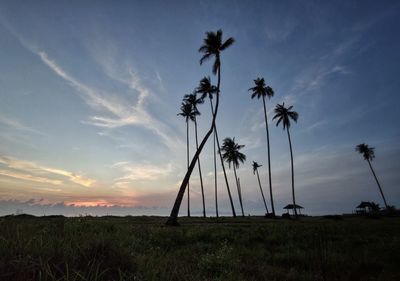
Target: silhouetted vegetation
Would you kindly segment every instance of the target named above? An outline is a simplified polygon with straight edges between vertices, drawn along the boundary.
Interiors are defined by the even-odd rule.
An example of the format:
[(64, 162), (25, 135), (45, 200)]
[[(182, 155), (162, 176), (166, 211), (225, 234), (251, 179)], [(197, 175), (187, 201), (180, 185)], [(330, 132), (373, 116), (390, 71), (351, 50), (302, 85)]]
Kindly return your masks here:
[[(258, 168), (262, 166), (263, 165), (259, 165), (257, 162), (253, 161), (252, 168), (253, 166), (253, 174), (256, 174), (257, 176), (258, 181), (260, 190), (262, 197), (264, 205), (266, 210), (266, 214), (269, 214), (268, 208), (266, 202), (263, 191), (259, 175)], [(273, 216), (275, 216), (274, 213)]]
[(232, 163), (235, 179), (237, 187), (240, 206), (241, 206), (242, 216), (244, 216), (242, 194), (239, 180), (238, 179), (236, 169), (239, 168), (239, 162), (244, 163), (245, 159), (246, 161), (246, 156), (238, 150), (243, 149), (244, 145), (240, 145), (236, 143), (235, 142), (235, 138), (231, 139), (232, 138), (226, 138), (223, 140), (223, 144), (221, 148), (222, 157), (228, 164), (230, 169)]
[[(223, 170), (224, 178), (226, 185), (228, 193), (229, 198), (231, 203), (232, 212), (235, 217), (235, 212), (232, 198), (226, 173), (224, 162), (221, 154), (221, 150), (218, 136), (218, 132), (216, 124), (214, 124), (214, 130), (213, 147), (214, 151), (213, 155), (214, 159), (214, 178), (215, 194), (216, 212), (216, 216), (219, 216), (218, 212), (217, 179), (217, 171), (216, 158), (217, 150), (220, 157), (221, 166)], [(204, 77), (200, 82), (199, 86), (196, 89), (196, 93), (201, 94), (201, 99), (205, 99), (207, 96), (209, 97), (212, 115), (214, 115), (213, 97), (217, 92), (217, 87), (211, 84), (210, 77)], [(218, 151), (216, 148), (217, 145)]]
[(400, 280), (400, 270), (398, 266), (400, 262), (400, 220), (396, 218), (369, 219), (368, 217), (357, 217), (340, 219), (302, 218), (298, 221), (276, 220), (266, 220), (260, 217), (206, 219), (202, 218), (180, 218), (181, 228), (163, 227), (164, 217), (117, 217), (45, 218), (33, 217), (19, 218), (15, 217), (0, 218), (0, 280), (26, 281), (37, 280), (73, 280), (77, 281), (90, 280), (106, 281), (119, 280), (169, 280), (286, 280), (291, 281), (328, 280)]
[[(270, 154), (270, 148), (269, 133), (267, 113), (265, 99), (265, 97), (271, 98), (274, 94), (273, 90), (270, 86), (266, 86), (264, 78), (258, 78), (254, 80), (255, 85), (256, 86), (249, 89), (252, 93), (251, 97), (253, 100), (256, 96), (258, 100), (261, 96), (263, 101), (264, 116), (266, 129), (267, 141), (268, 164), (268, 168), (270, 196), (271, 203), (272, 215), (275, 216), (275, 211), (273, 198), (272, 185), (271, 165)], [(257, 171), (257, 175), (258, 177), (258, 173)], [(265, 204), (265, 199), (264, 202)]]
[(370, 147), (364, 143), (363, 143), (356, 146), (356, 151), (363, 155), (364, 159), (368, 162), (369, 166), (378, 186), (379, 190), (385, 205), (386, 209), (388, 209), (388, 205), (387, 203), (380, 184), (373, 168), (371, 162), (375, 157), (374, 150), (376, 148)]
[[(192, 106), (193, 110), (193, 111), (198, 114), (195, 114), (193, 120), (191, 119), (194, 123), (195, 127), (195, 135), (196, 149), (198, 149), (199, 148), (198, 143), (197, 120), (197, 115), (201, 115), (197, 107), (200, 104), (204, 103), (204, 99), (200, 98), (197, 98), (196, 93), (195, 91), (194, 93), (187, 95), (184, 96), (184, 101)], [(207, 217), (206, 216), (205, 197), (204, 192), (203, 180), (202, 176), (201, 165), (200, 157), (198, 157), (198, 166), (199, 170), (200, 184), (202, 197), (203, 213), (203, 217)], [(189, 156), (188, 158), (188, 167), (189, 165)], [(189, 191), (189, 186), (188, 189)]]
[[(180, 207), (184, 193), (189, 181), (192, 172), (196, 164), (198, 158), (203, 148), (209, 137), (215, 129), (215, 122), (218, 111), (221, 79), (221, 63), (220, 54), (234, 43), (234, 39), (230, 36), (226, 41), (222, 42), (222, 30), (218, 30), (217, 32), (206, 32), (206, 37), (204, 40), (204, 44), (199, 48), (199, 52), (204, 53), (200, 60), (200, 64), (214, 57), (215, 59), (212, 69), (212, 73), (217, 76), (216, 97), (216, 101), (211, 126), (201, 142), (199, 147), (194, 155), (179, 189), (178, 194), (173, 207), (169, 218), (166, 225), (178, 225), (177, 219)], [(233, 205), (233, 202), (231, 201), (233, 216), (236, 216)], [(228, 191), (230, 194), (229, 188)]]
[[(193, 104), (186, 101), (184, 101), (181, 105), (181, 112), (177, 114), (185, 118), (186, 126), (186, 137), (187, 145), (186, 143), (187, 151), (187, 166), (189, 169), (189, 120), (194, 121), (196, 120), (196, 115), (200, 114), (198, 110), (193, 105)], [(190, 182), (188, 179), (187, 188), (187, 200), (188, 198), (187, 205), (187, 214), (189, 218), (190, 216)]]
[[(277, 119), (276, 127), (277, 126), (281, 123), (282, 123), (283, 129), (287, 131), (288, 138), (290, 151), (291, 161), (291, 165), (292, 192), (293, 206), (296, 206), (295, 198), (294, 181), (294, 177), (293, 156), (292, 146), (289, 129), (291, 125), (290, 119), (296, 122), (297, 122), (298, 117), (298, 113), (294, 111), (292, 111), (293, 106), (285, 107), (284, 102), (282, 105), (278, 104), (275, 109), (275, 117), (274, 115), (273, 119)], [(294, 212), (296, 217), (298, 216), (296, 207), (295, 209), (294, 207)]]

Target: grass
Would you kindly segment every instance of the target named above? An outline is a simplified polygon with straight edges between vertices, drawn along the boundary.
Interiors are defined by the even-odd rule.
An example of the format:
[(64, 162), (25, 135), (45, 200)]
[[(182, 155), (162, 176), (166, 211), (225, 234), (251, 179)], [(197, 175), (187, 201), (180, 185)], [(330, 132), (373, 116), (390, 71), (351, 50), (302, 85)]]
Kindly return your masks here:
[(164, 227), (165, 218), (157, 217), (83, 217), (76, 218), (48, 217), (10, 216), (0, 218), (0, 280), (177, 280), (359, 280), (400, 280), (400, 221), (399, 217), (389, 218), (376, 218), (354, 217), (341, 220), (337, 218), (303, 218), (297, 221), (264, 219), (254, 217), (233, 219), (229, 218), (212, 219), (192, 218), (180, 218), (181, 227)]

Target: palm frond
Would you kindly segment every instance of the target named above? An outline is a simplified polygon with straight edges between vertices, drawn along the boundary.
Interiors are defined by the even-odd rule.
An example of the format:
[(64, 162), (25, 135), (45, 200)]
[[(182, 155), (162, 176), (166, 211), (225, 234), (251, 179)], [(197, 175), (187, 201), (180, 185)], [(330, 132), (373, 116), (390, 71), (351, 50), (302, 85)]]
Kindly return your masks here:
[(233, 37), (228, 38), (221, 46), (220, 49), (222, 51), (226, 49), (232, 45), (234, 44), (235, 40)]
[(204, 54), (202, 58), (200, 60), (200, 64), (210, 59), (210, 58), (215, 56), (215, 62), (214, 62), (212, 70), (213, 74), (216, 74), (220, 65), (219, 56), (220, 52), (224, 50), (230, 46), (234, 43), (234, 39), (232, 37), (227, 40), (223, 43), (222, 42), (222, 30), (218, 30), (217, 32), (211, 32), (213, 31), (206, 32), (206, 37), (203, 41), (203, 45), (199, 48), (199, 52)]
[(363, 143), (356, 146), (356, 151), (363, 155), (364, 159), (372, 161), (375, 157), (374, 150), (375, 148), (369, 146), (368, 144)]
[(244, 145), (240, 145), (235, 143), (235, 139), (229, 138), (225, 138), (222, 145), (221, 150), (223, 159), (227, 162), (228, 162), (229, 168), (231, 163), (237, 168), (239, 167), (239, 162), (244, 163), (245, 159), (246, 161), (246, 156), (242, 153), (239, 150), (244, 147)]
[(283, 129), (288, 128), (290, 128), (291, 122), (290, 124), (290, 119), (294, 120), (296, 123), (298, 119), (298, 113), (294, 111), (289, 111), (294, 107), (292, 106), (287, 107), (289, 108), (285, 108), (284, 103), (282, 105), (278, 104), (276, 106), (274, 111), (275, 113), (275, 117), (274, 115), (273, 120), (277, 118), (278, 118), (278, 120), (276, 126), (278, 126), (281, 122), (282, 120)]
[(210, 53), (206, 53), (200, 60), (200, 65), (204, 64), (202, 63), (209, 60), (210, 58), (211, 60), (212, 54)]

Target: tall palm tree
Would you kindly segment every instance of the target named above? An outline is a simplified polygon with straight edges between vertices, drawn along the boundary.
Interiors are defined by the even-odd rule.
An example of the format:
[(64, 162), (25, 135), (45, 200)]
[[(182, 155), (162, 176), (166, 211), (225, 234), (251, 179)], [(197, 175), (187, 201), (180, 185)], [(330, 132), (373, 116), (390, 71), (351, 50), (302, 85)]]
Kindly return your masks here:
[(261, 193), (263, 199), (264, 205), (266, 209), (267, 214), (269, 213), (268, 209), (264, 195), (261, 184), (259, 175), (258, 168), (262, 166), (263, 165), (259, 165), (257, 162), (253, 161), (252, 168), (253, 166), (253, 174), (256, 174), (258, 179), (259, 186)]
[(229, 163), (228, 164), (229, 168), (231, 167), (231, 162), (233, 165), (234, 173), (236, 181), (238, 191), (240, 206), (241, 206), (242, 216), (244, 216), (243, 206), (240, 186), (239, 183), (236, 171), (236, 168), (239, 168), (239, 162), (244, 163), (245, 159), (246, 161), (246, 156), (238, 150), (243, 149), (244, 145), (240, 145), (236, 143), (235, 142), (235, 138), (231, 139), (232, 138), (226, 138), (223, 140), (223, 144), (221, 148), (222, 156), (224, 160)]
[[(187, 133), (186, 141), (187, 139), (187, 165), (189, 168), (189, 120), (194, 121), (195, 121), (197, 115), (201, 114), (193, 107), (193, 105), (187, 102), (182, 102), (180, 109), (181, 109), (181, 112), (176, 115), (181, 116), (185, 118)], [(190, 194), (189, 189), (190, 191), (189, 180), (187, 183), (188, 190), (187, 188), (188, 203), (187, 212), (189, 218), (190, 216)]]
[(367, 144), (363, 143), (356, 146), (356, 151), (363, 155), (364, 159), (367, 160), (367, 161), (375, 179), (379, 189), (384, 202), (386, 208), (388, 208), (388, 207), (383, 191), (379, 182), (372, 166), (371, 162), (375, 157), (374, 150), (375, 148), (367, 146), (369, 145)]
[[(233, 215), (235, 212), (233, 202), (230, 190), (225, 168), (224, 161), (220, 152), (220, 146), (216, 124), (215, 123), (214, 130), (214, 180), (215, 190), (216, 212), (216, 216), (218, 217), (218, 211), (217, 188), (217, 178), (216, 155), (216, 143), (218, 148), (218, 153), (220, 157), (221, 164), (223, 171), (225, 181), (232, 209)], [(213, 99), (213, 95), (217, 93), (217, 87), (211, 84), (210, 77), (204, 77), (200, 82), (199, 86), (196, 89), (196, 93), (200, 93), (202, 95), (201, 98), (204, 99), (208, 96), (210, 101), (211, 111), (214, 115)]]
[(254, 80), (255, 86), (249, 89), (249, 91), (252, 91), (251, 99), (257, 97), (258, 100), (262, 96), (264, 113), (267, 139), (268, 161), (269, 182), (270, 194), (272, 213), (274, 217), (275, 215), (275, 211), (273, 199), (272, 186), (271, 172), (270, 149), (269, 135), (268, 122), (266, 106), (265, 97), (271, 98), (274, 94), (273, 90), (270, 86), (266, 86), (264, 78), (258, 78)]
[[(291, 160), (291, 165), (292, 187), (292, 191), (293, 204), (294, 208), (296, 205), (295, 201), (294, 180), (293, 154), (291, 140), (290, 136), (289, 129), (291, 125), (290, 120), (297, 122), (299, 116), (297, 112), (293, 111), (292, 110), (293, 106), (288, 106), (290, 107), (286, 108), (284, 102), (282, 105), (278, 104), (276, 106), (275, 111), (274, 109), (275, 115), (273, 119), (278, 119), (276, 125), (277, 126), (282, 122), (283, 127), (284, 131), (286, 128), (287, 132), (290, 150)], [(295, 207), (294, 209), (296, 218), (297, 218), (297, 211)]]
[[(217, 83), (216, 102), (211, 126), (202, 141), (199, 147), (194, 155), (187, 171), (179, 189), (176, 199), (169, 218), (166, 223), (168, 225), (178, 225), (177, 218), (184, 193), (188, 182), (197, 160), (203, 148), (209, 137), (212, 133), (214, 129), (216, 117), (218, 112), (220, 88), (221, 76), (221, 65), (220, 54), (234, 43), (234, 38), (230, 37), (226, 41), (222, 42), (222, 30), (218, 30), (217, 32), (206, 32), (206, 37), (204, 40), (203, 45), (199, 48), (199, 52), (204, 54), (200, 60), (200, 64), (214, 57), (215, 59), (212, 70), (213, 74), (217, 74)], [(234, 211), (232, 202), (230, 203), (232, 204), (233, 216), (235, 217), (236, 215)]]
[[(204, 100), (200, 98), (197, 98), (196, 93), (192, 93), (184, 96), (184, 101), (192, 106), (194, 112), (198, 113), (199, 114), (195, 114), (193, 122), (194, 122), (195, 128), (195, 133), (196, 149), (198, 149), (198, 139), (197, 124), (197, 120), (196, 115), (200, 115), (200, 113), (197, 108), (198, 104), (200, 104), (204, 103)], [(198, 159), (198, 164), (200, 180), (201, 189), (202, 197), (203, 213), (203, 217), (206, 217), (205, 199), (202, 175), (200, 157)]]

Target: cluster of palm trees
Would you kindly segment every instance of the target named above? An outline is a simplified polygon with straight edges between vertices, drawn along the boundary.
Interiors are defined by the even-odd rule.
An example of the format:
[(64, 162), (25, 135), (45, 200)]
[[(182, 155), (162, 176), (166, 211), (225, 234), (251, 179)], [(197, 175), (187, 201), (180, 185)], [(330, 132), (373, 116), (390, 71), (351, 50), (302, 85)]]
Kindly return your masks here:
[[(233, 167), (235, 179), (242, 216), (244, 216), (242, 193), (239, 179), (236, 171), (239, 167), (239, 163), (244, 163), (246, 156), (240, 151), (244, 146), (235, 142), (235, 138), (225, 138), (221, 146), (219, 140), (216, 119), (218, 113), (221, 82), (221, 52), (225, 50), (236, 41), (231, 37), (224, 41), (222, 39), (222, 30), (215, 32), (206, 32), (206, 37), (198, 51), (203, 54), (200, 60), (200, 65), (209, 60), (214, 59), (212, 67), (212, 74), (217, 76), (217, 84), (213, 85), (209, 76), (202, 78), (192, 94), (185, 95), (182, 102), (179, 115), (184, 117), (186, 122), (187, 138), (187, 171), (180, 186), (176, 199), (166, 225), (178, 225), (177, 219), (179, 211), (184, 195), (187, 190), (188, 206), (188, 216), (190, 216), (190, 192), (189, 179), (197, 163), (199, 170), (203, 209), (203, 216), (206, 216), (205, 202), (203, 180), (201, 170), (200, 154), (210, 136), (213, 134), (214, 154), (214, 188), (215, 196), (216, 216), (219, 217), (217, 191), (218, 193), (217, 178), (217, 154), (219, 155), (232, 211), (233, 218), (236, 214), (227, 176), (224, 162), (228, 163), (229, 168)], [(264, 78), (258, 78), (254, 80), (254, 86), (249, 89), (251, 92), (251, 98), (262, 98), (267, 141), (268, 176), (271, 206), (271, 216), (275, 217), (275, 211), (272, 188), (270, 144), (267, 112), (266, 105), (266, 98), (270, 98), (274, 96), (274, 92), (272, 88), (266, 85)], [(276, 126), (282, 125), (287, 134), (290, 152), (291, 162), (291, 181), (293, 205), (295, 216), (297, 217), (294, 182), (293, 152), (290, 131), (291, 121), (297, 122), (299, 114), (293, 110), (293, 106), (285, 107), (284, 103), (277, 104), (274, 110), (275, 115), (272, 120), (276, 120)], [(198, 105), (203, 104), (206, 98), (209, 99), (211, 108), (212, 118), (211, 126), (199, 144), (197, 130), (197, 118), (200, 114), (198, 109)], [(374, 176), (386, 207), (388, 210), (388, 206), (381, 187), (374, 171), (372, 167), (371, 162), (374, 157), (374, 149), (363, 143), (357, 146), (356, 150), (363, 155), (364, 159), (368, 161), (369, 166)], [(195, 132), (196, 150), (191, 161), (189, 161), (189, 121), (193, 121), (195, 128)], [(268, 208), (262, 188), (258, 169), (262, 166), (253, 160), (253, 172), (257, 177), (262, 197), (267, 214), (269, 214)]]
[[(186, 122), (187, 136), (187, 170), (180, 187), (173, 207), (169, 218), (166, 225), (178, 225), (177, 219), (180, 207), (186, 190), (187, 190), (188, 206), (188, 216), (190, 216), (190, 187), (189, 183), (190, 177), (197, 163), (199, 169), (203, 208), (203, 216), (206, 216), (203, 181), (201, 171), (200, 154), (211, 134), (213, 134), (214, 144), (214, 185), (216, 212), (216, 216), (219, 217), (217, 191), (218, 191), (217, 180), (217, 152), (220, 159), (232, 211), (233, 218), (237, 216), (235, 210), (224, 163), (226, 161), (229, 167), (233, 167), (242, 216), (244, 216), (243, 204), (240, 180), (237, 176), (236, 170), (241, 162), (243, 164), (247, 157), (239, 151), (245, 146), (235, 143), (235, 138), (225, 138), (221, 147), (220, 145), (216, 123), (216, 119), (218, 111), (219, 103), (221, 80), (221, 52), (225, 50), (236, 41), (231, 37), (224, 41), (222, 39), (222, 30), (215, 32), (207, 32), (203, 44), (198, 51), (203, 54), (200, 60), (200, 66), (206, 61), (214, 58), (214, 62), (212, 66), (212, 73), (217, 76), (217, 84), (213, 85), (209, 76), (202, 78), (199, 85), (193, 93), (185, 96), (181, 106), (181, 111), (178, 115), (183, 116)], [(274, 96), (274, 92), (271, 87), (265, 85), (265, 80), (261, 77), (254, 80), (255, 86), (248, 90), (253, 92), (251, 97), (262, 98), (263, 102), (267, 139), (269, 182), (272, 213), (275, 217), (275, 211), (272, 192), (269, 136), (265, 98)], [(289, 130), (291, 124), (290, 120), (297, 122), (298, 114), (292, 110), (292, 105), (286, 108), (284, 102), (282, 105), (278, 104), (275, 109), (275, 115), (272, 120), (277, 119), (277, 127), (281, 122), (284, 128), (287, 132), (291, 155), (293, 204), (295, 205), (294, 182), (293, 159), (292, 147)], [(203, 103), (207, 96), (210, 101), (212, 120), (210, 127), (199, 146), (197, 132), (197, 118), (200, 114), (197, 106)], [(189, 161), (189, 121), (194, 122), (195, 128), (196, 150), (191, 161)], [(258, 172), (258, 168), (262, 166), (255, 162), (253, 162), (254, 173), (257, 173), (260, 188), (266, 210), (268, 214), (268, 209), (260, 181)]]

